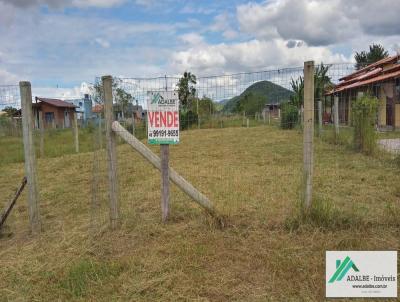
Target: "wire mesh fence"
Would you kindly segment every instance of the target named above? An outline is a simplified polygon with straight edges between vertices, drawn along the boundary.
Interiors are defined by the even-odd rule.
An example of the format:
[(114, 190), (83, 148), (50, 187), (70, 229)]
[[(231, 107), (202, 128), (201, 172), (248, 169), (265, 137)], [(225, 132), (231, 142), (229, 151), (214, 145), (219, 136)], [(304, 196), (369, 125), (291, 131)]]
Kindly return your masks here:
[[(43, 231), (39, 239), (28, 238), (28, 207), (21, 196), (0, 234), (0, 244), (3, 255), (4, 298), (28, 297), (33, 299), (44, 295), (66, 300), (90, 298), (92, 293), (114, 293), (115, 298), (140, 299), (165, 299), (166, 286), (169, 299), (183, 298), (259, 299), (272, 293), (284, 301), (288, 294), (318, 300), (324, 299), (324, 290), (318, 285), (325, 277), (325, 267), (314, 263), (329, 250), (399, 250), (398, 236), (400, 223), (399, 150), (400, 135), (396, 128), (400, 127), (399, 80), (392, 76), (367, 84), (364, 73), (348, 78), (349, 69), (332, 64), (326, 71), (317, 65), (313, 91), (307, 97), (314, 96), (314, 110), (304, 111), (305, 90), (302, 84), (303, 68), (216, 77), (198, 77), (193, 85), (197, 91), (187, 99), (181, 115), (180, 144), (170, 147), (170, 166), (210, 200), (225, 219), (227, 228), (222, 231), (214, 227), (214, 221), (186, 194), (175, 185), (171, 185), (170, 214), (167, 226), (161, 224), (161, 179), (160, 172), (119, 137), (125, 130), (112, 133), (116, 136), (117, 177), (110, 177), (110, 158), (107, 153), (109, 124), (105, 120), (101, 82), (93, 96), (93, 116), (88, 124), (79, 126), (79, 153), (75, 148), (75, 134), (72, 128), (49, 128), (41, 135), (40, 123), (34, 130), (38, 168), (40, 214)], [(147, 92), (179, 89), (179, 79), (162, 77), (155, 79), (117, 79), (113, 91), (112, 117), (155, 154), (160, 154), (160, 147), (147, 144)], [(24, 174), (22, 144), (19, 134), (3, 131), (0, 137), (0, 207), (12, 197)], [(307, 121), (313, 117), (314, 133), (307, 139), (314, 138), (313, 202), (316, 206), (309, 221), (299, 220), (297, 209), (303, 185), (303, 137)], [(110, 179), (116, 181), (122, 226), (118, 231), (106, 232), (110, 223)], [(86, 295), (72, 295), (74, 288), (81, 288), (81, 274), (85, 275)], [(293, 275), (293, 268), (305, 277), (300, 282), (294, 283), (286, 277)], [(40, 136), (44, 138), (44, 155), (40, 155)], [(277, 282), (287, 287), (276, 290)], [(371, 154), (372, 142), (378, 142)], [(129, 281), (120, 286), (120, 278)], [(254, 289), (254, 294), (249, 296), (248, 289)], [(111, 273), (102, 278), (109, 268)], [(271, 277), (267, 272), (278, 272)], [(311, 298), (305, 292), (314, 292)]]
[[(171, 165), (186, 179), (197, 187), (227, 213), (238, 213), (240, 206), (250, 202), (262, 207), (268, 203), (259, 200), (278, 200), (286, 195), (274, 188), (277, 180), (282, 178), (291, 179), (287, 190), (299, 192), (302, 181), (302, 138), (304, 110), (303, 105), (303, 68), (290, 68), (279, 70), (195, 78), (192, 82), (188, 74), (187, 87), (194, 87), (192, 99), (185, 100), (180, 117), (181, 144), (171, 147)], [(119, 150), (118, 175), (122, 213), (136, 217), (127, 221), (141, 221), (159, 221), (156, 209), (160, 207), (160, 176), (156, 170), (128, 146), (124, 145)], [(136, 137), (142, 140), (146, 138), (147, 95), (149, 91), (179, 91), (181, 78), (175, 77), (139, 78), (117, 78), (113, 79), (113, 92), (115, 103), (113, 107), (114, 118)], [(323, 141), (332, 143), (328, 149), (339, 154), (342, 150), (334, 125), (334, 93), (328, 93), (346, 76), (355, 70), (351, 64), (325, 65), (316, 65), (314, 80), (314, 109), (315, 135), (320, 137)], [(340, 125), (340, 138), (346, 137), (347, 148), (353, 148), (353, 129), (350, 123), (345, 117), (351, 109), (345, 95), (338, 94), (338, 114)], [(334, 178), (334, 182), (340, 183), (344, 160), (336, 158), (334, 170), (325, 175), (326, 158), (317, 153), (315, 164), (318, 175)], [(172, 192), (172, 204), (181, 211), (189, 211), (185, 208), (188, 198), (175, 187)], [(103, 202), (102, 221), (107, 222), (108, 209), (106, 192), (103, 192)], [(292, 154), (294, 160), (289, 162), (290, 170), (282, 160), (288, 153)], [(130, 95), (131, 110), (121, 95), (121, 90)], [(316, 195), (329, 188), (327, 183), (316, 189)], [(375, 85), (364, 86), (366, 95), (375, 89)], [(152, 211), (139, 214), (137, 209), (145, 206)], [(297, 129), (296, 132), (278, 132), (279, 128)], [(290, 140), (290, 145), (278, 143), (282, 137)], [(104, 163), (107, 159), (104, 152), (97, 160)], [(94, 171), (96, 177), (106, 178), (105, 169), (100, 177), (98, 171)], [(256, 184), (262, 184), (263, 190), (252, 190)], [(154, 153), (159, 154), (158, 147), (151, 146)], [(248, 132), (248, 128), (254, 128), (253, 132)], [(322, 148), (317, 140), (317, 148)], [(268, 173), (263, 173), (263, 169), (268, 169)], [(101, 84), (100, 77), (96, 83)], [(119, 139), (120, 145), (125, 143)], [(100, 166), (98, 162), (93, 167)]]
[[(182, 77), (129, 78), (113, 77), (113, 119), (117, 121), (136, 138), (146, 144), (147, 130), (147, 96), (149, 91), (180, 91), (188, 96), (183, 100), (180, 116), (181, 143), (177, 146), (171, 146), (170, 166), (212, 200), (223, 213), (231, 216), (240, 215), (240, 208), (249, 203), (259, 210), (256, 215), (262, 215), (269, 211), (281, 211), (277, 208), (267, 208), (271, 202), (295, 198), (299, 199), (299, 188), (302, 183), (302, 138), (304, 119), (304, 88), (303, 67), (195, 78), (188, 74), (183, 76), (187, 84), (182, 85)], [(393, 158), (398, 151), (398, 132), (389, 131), (399, 126), (399, 81), (390, 77), (383, 83), (363, 84), (357, 94), (350, 90), (353, 80), (347, 82), (346, 76), (355, 71), (352, 64), (316, 65), (314, 80), (314, 117), (315, 143), (315, 167), (317, 178), (325, 177), (340, 186), (346, 164), (344, 149), (354, 150), (354, 121), (352, 105), (361, 94), (375, 96), (380, 100), (374, 118), (375, 138), (378, 142), (377, 150), (384, 149)], [(91, 230), (98, 230), (109, 223), (108, 160), (106, 150), (103, 91), (101, 79), (96, 78), (92, 97), (92, 116), (87, 122), (79, 124), (78, 135), (79, 152), (82, 156), (73, 160), (84, 161), (70, 173), (78, 174), (90, 161), (89, 182), (91, 199), (89, 209)], [(153, 168), (123, 140), (117, 137), (118, 177), (119, 197), (123, 221), (133, 227), (140, 221), (154, 222), (160, 220), (160, 173)], [(41, 165), (46, 165), (48, 159), (77, 153), (73, 119), (69, 116), (69, 126), (53, 127), (50, 117), (45, 114), (41, 117), (35, 115), (34, 135), (37, 156), (43, 160)], [(23, 162), (23, 150), (20, 132), (0, 126), (3, 141), (13, 139), (12, 143), (2, 144), (2, 163)], [(172, 220), (180, 220), (185, 215), (197, 215), (196, 207), (190, 205), (190, 198), (173, 185), (171, 193)], [(0, 89), (0, 98), (3, 109), (8, 106), (20, 108), (18, 86), (8, 86)], [(329, 190), (333, 200), (338, 200), (331, 186), (317, 181), (316, 195)], [(18, 125), (20, 117), (17, 112), (1, 119)], [(155, 154), (159, 154), (158, 146), (149, 146)], [(334, 166), (330, 166), (330, 160), (324, 152), (328, 152)], [(335, 111), (339, 125), (335, 126)], [(280, 129), (295, 129), (286, 132)], [(65, 124), (65, 114), (62, 118)]]
[(21, 123), (20, 119), (12, 119), (10, 115), (16, 114), (20, 108), (19, 86), (15, 85), (0, 85), (0, 109), (3, 113), (0, 117), (0, 136), (21, 136)]

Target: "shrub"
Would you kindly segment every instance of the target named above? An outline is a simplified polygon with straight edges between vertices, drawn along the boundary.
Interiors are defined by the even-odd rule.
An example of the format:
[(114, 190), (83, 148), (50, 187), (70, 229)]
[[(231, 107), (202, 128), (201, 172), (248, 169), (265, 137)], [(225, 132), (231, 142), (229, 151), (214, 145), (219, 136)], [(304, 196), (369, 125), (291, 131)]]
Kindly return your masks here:
[(354, 146), (357, 150), (366, 154), (372, 154), (376, 148), (376, 141), (375, 124), (378, 106), (378, 101), (376, 98), (369, 96), (364, 96), (359, 98), (353, 103), (352, 108), (352, 112), (354, 128), (354, 136), (353, 140)]
[(185, 112), (181, 111), (180, 112), (180, 126), (181, 130), (185, 130), (189, 128), (190, 128), (191, 125), (196, 124), (197, 124), (198, 120), (198, 115), (194, 112), (190, 110)]
[(281, 104), (281, 128), (284, 129), (293, 129), (296, 125), (298, 122), (298, 108), (294, 105), (288, 102)]

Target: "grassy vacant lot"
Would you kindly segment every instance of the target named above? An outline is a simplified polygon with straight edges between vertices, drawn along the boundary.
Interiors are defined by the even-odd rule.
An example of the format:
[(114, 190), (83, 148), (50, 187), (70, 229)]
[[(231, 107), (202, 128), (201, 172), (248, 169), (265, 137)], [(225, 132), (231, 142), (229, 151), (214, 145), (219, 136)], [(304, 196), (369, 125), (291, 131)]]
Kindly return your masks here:
[[(317, 206), (310, 221), (302, 222), (296, 217), (302, 162), (302, 135), (297, 130), (283, 131), (273, 127), (260, 127), (183, 131), (180, 145), (171, 147), (171, 165), (209, 197), (226, 217), (227, 225), (222, 229), (218, 228), (209, 217), (186, 196), (173, 186), (171, 194), (171, 219), (166, 225), (160, 224), (160, 176), (154, 169), (126, 145), (119, 145), (118, 150), (120, 191), (123, 222), (119, 231), (110, 231), (105, 224), (107, 220), (104, 163), (97, 169), (98, 183), (92, 189), (94, 153), (90, 152), (38, 160), (43, 233), (35, 239), (29, 235), (25, 192), (14, 210), (0, 239), (0, 301), (52, 301), (61, 300), (96, 301), (322, 301), (325, 295), (325, 250), (400, 250), (400, 179), (398, 167), (385, 157), (368, 157), (355, 153), (348, 148), (317, 141), (315, 151), (314, 195)], [(0, 176), (1, 205), (2, 207), (23, 175), (23, 163), (11, 163), (2, 166)], [(100, 210), (93, 209), (91, 191), (99, 193)]]

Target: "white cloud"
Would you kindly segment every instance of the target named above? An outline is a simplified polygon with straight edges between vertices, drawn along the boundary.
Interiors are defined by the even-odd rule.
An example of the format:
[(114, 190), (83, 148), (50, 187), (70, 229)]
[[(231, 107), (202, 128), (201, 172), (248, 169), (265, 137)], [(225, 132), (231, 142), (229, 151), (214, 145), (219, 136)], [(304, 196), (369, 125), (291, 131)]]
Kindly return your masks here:
[(76, 86), (71, 88), (60, 88), (44, 87), (40, 88), (33, 86), (32, 89), (32, 93), (33, 97), (35, 96), (42, 97), (55, 98), (64, 100), (67, 99), (74, 99), (83, 98), (85, 93), (86, 94), (90, 94), (91, 92), (91, 85), (85, 82), (81, 82), (80, 86)]
[(11, 5), (8, 4), (3, 2), (0, 2), (0, 25), (7, 26), (7, 27), (11, 25), (13, 23), (16, 12), (16, 8)]
[(187, 3), (180, 11), (180, 13), (185, 14), (202, 14), (207, 15), (211, 14), (215, 12), (215, 8), (209, 7), (195, 6), (191, 3)]
[(210, 31), (221, 32), (223, 37), (226, 39), (231, 40), (237, 37), (238, 36), (238, 32), (232, 28), (232, 16), (226, 12), (223, 13), (218, 15), (214, 17), (214, 22), (210, 27)]
[(95, 7), (106, 8), (116, 6), (122, 4), (128, 0), (11, 0), (13, 1), (5, 0), (0, 0), (2, 2), (13, 6), (22, 8), (38, 6), (43, 5), (48, 6), (52, 8), (58, 8), (74, 6), (77, 7)]
[(287, 40), (292, 39), (303, 40), (311, 45), (328, 45), (340, 40), (342, 41), (351, 37), (358, 25), (353, 20), (346, 17), (341, 10), (341, 4), (339, 0), (322, 1), (320, 0), (274, 0), (262, 4), (250, 3), (243, 5), (237, 7), (237, 15), (240, 27), (245, 32), (254, 34), (256, 37), (266, 39), (280, 37)]
[(106, 40), (101, 38), (96, 38), (95, 41), (97, 44), (104, 48), (108, 48), (110, 47), (110, 43)]
[(334, 53), (326, 47), (307, 46), (305, 43), (293, 48), (288, 48), (285, 41), (281, 39), (274, 39), (267, 41), (254, 39), (250, 41), (228, 44), (223, 43), (215, 45), (209, 45), (176, 52), (172, 55), (170, 65), (175, 67), (181, 72), (184, 70), (191, 70), (205, 74), (229, 72), (235, 72), (245, 70), (256, 70), (264, 67), (273, 68), (277, 68), (293, 66), (302, 66), (303, 62), (307, 60), (314, 60), (317, 62), (331, 63), (348, 62), (350, 59), (338, 54)]
[(193, 45), (191, 46), (196, 46), (201, 45), (205, 43), (204, 40), (203, 36), (200, 35), (200, 34), (193, 32), (192, 33), (188, 33), (180, 36), (180, 39), (186, 44)]
[[(335, 62), (352, 61), (352, 52), (364, 50), (373, 42), (380, 43), (390, 50), (399, 49), (400, 29), (400, 19), (396, 17), (400, 9), (400, 1), (342, 0), (269, 0), (262, 3), (251, 2), (238, 6), (235, 13), (223, 1), (205, 5), (187, 1), (182, 6), (181, 13), (194, 14), (204, 14), (198, 19), (189, 19), (196, 17), (179, 15), (176, 20), (171, 14), (171, 22), (163, 22), (153, 16), (153, 11), (162, 12), (162, 21), (173, 10), (172, 14), (178, 14), (180, 7), (170, 1), (146, 0), (18, 0), (12, 1), (0, 0), (0, 83), (26, 79), (45, 83), (76, 84), (83, 80), (93, 81), (94, 77), (106, 74), (133, 76), (154, 76), (179, 73), (185, 70), (193, 71), (198, 75), (280, 68), (287, 66), (302, 66), (304, 60), (313, 59), (317, 62)], [(112, 12), (112, 18), (95, 17), (98, 11), (86, 9), (116, 7), (124, 4), (132, 6), (134, 10), (140, 10), (147, 22), (130, 22), (122, 20)], [(65, 7), (79, 7), (72, 13), (64, 14)], [(44, 6), (51, 8), (44, 13), (38, 8)], [(379, 13), (386, 4), (385, 13)]]
[(4, 69), (0, 68), (0, 85), (13, 85), (18, 84), (18, 78), (15, 74), (11, 73)]
[(127, 1), (125, 0), (73, 0), (72, 3), (73, 6), (82, 7), (94, 7), (107, 8), (117, 6), (122, 4)]
[[(105, 19), (93, 17), (67, 16), (60, 13), (41, 15), (37, 12), (28, 18), (22, 13), (17, 13), (15, 21), (11, 28), (0, 27), (0, 34), (2, 43), (0, 43), (0, 58), (1, 66), (7, 69), (9, 73), (23, 73), (25, 79), (38, 79), (42, 82), (49, 79), (52, 83), (75, 82), (81, 80), (93, 81), (95, 76), (106, 74), (124, 74), (130, 76), (134, 74), (151, 75), (160, 73), (163, 58), (167, 58), (175, 42), (180, 40), (174, 35), (178, 27), (183, 27), (185, 24), (141, 23), (127, 22), (114, 19)], [(167, 43), (171, 47), (160, 46)]]
[(281, 38), (287, 40), (304, 40), (307, 44), (316, 46), (331, 45), (348, 41), (359, 35), (400, 35), (400, 20), (398, 16), (400, 9), (400, 1), (384, 0), (380, 1), (370, 0), (357, 0), (353, 1), (341, 0), (271, 0), (260, 4), (251, 2), (237, 7), (237, 16), (241, 30), (260, 39)]

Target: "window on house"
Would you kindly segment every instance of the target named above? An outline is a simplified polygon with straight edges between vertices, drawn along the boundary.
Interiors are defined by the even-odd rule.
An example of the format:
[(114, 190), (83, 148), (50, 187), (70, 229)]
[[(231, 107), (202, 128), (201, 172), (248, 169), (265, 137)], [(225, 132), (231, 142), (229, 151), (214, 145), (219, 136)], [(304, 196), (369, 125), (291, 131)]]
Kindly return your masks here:
[(53, 122), (54, 118), (54, 112), (45, 112), (45, 119), (46, 123), (51, 124)]

